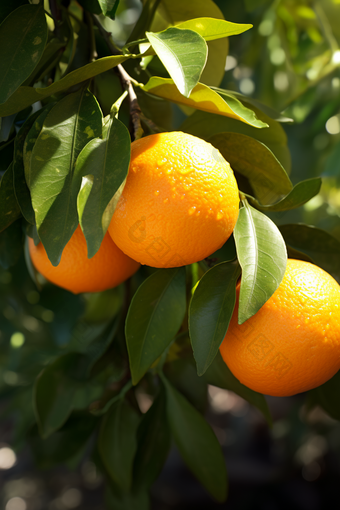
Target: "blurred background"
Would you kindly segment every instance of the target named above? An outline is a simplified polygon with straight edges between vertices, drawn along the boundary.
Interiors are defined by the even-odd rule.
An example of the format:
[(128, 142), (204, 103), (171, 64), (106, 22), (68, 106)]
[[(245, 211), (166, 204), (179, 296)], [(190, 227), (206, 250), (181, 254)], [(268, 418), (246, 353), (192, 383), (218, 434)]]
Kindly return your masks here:
[[(219, 87), (233, 90), (260, 101), (294, 121), (282, 123), (286, 133), (291, 154), (291, 177), (293, 184), (312, 177), (322, 176), (323, 184), (320, 194), (304, 206), (290, 212), (271, 214), (278, 225), (301, 222), (324, 229), (340, 241), (340, 0), (241, 0), (237, 1), (215, 0), (228, 21), (253, 24), (253, 30), (229, 39), (229, 54), (223, 62), (225, 72)], [(85, 312), (88, 318), (99, 307), (105, 317), (104, 300), (111, 309), (119, 299), (118, 290), (107, 291), (103, 299), (97, 296), (79, 298), (59, 289), (45, 288), (39, 292), (28, 274), (23, 254), (18, 253), (16, 265), (8, 268), (6, 260), (1, 260), (0, 285), (0, 510), (101, 510), (105, 508), (102, 478), (93, 460), (83, 448), (84, 439), (68, 431), (72, 456), (59, 452), (60, 467), (51, 466), (49, 452), (57, 451), (57, 442), (42, 452), (37, 443), (31, 399), (32, 381), (45, 363), (62, 347), (68, 332)], [(286, 398), (267, 397), (274, 424), (270, 430), (261, 413), (230, 391), (209, 387), (207, 394), (201, 390), (199, 378), (192, 376), (192, 390), (197, 397), (223, 448), (229, 475), (230, 488), (228, 501), (221, 505), (215, 504), (184, 466), (176, 449), (172, 450), (162, 473), (152, 490), (152, 506), (153, 510), (211, 509), (215, 508), (261, 510), (301, 509), (316, 510), (334, 505), (337, 500), (340, 472), (340, 424), (319, 407), (310, 408), (304, 394)], [(140, 14), (142, 5), (139, 0), (121, 0), (115, 22), (104, 21), (118, 44), (126, 40)], [(168, 121), (172, 129), (178, 129), (190, 119), (182, 109), (173, 105)], [(137, 399), (141, 408), (145, 412), (150, 404), (148, 395), (141, 392)], [(20, 236), (21, 232), (14, 224), (9, 235)], [(99, 80), (96, 84), (100, 93), (106, 85)], [(96, 387), (91, 389), (96, 399)]]

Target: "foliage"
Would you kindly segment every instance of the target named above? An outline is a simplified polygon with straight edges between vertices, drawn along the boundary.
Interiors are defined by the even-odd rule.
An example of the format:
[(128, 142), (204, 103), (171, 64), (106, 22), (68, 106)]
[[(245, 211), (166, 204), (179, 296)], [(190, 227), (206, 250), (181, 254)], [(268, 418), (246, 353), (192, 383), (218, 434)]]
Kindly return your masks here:
[[(22, 417), (15, 422), (13, 446), (20, 447), (26, 437), (40, 466), (45, 467), (78, 459), (92, 448), (92, 455), (107, 479), (109, 508), (149, 509), (148, 491), (163, 467), (173, 439), (187, 466), (215, 499), (222, 502), (227, 497), (227, 476), (221, 448), (209, 424), (201, 417), (208, 383), (233, 391), (259, 409), (270, 424), (271, 418), (265, 398), (240, 384), (221, 360), (218, 350), (228, 327), (235, 303), (235, 287), (242, 270), (239, 319), (242, 323), (255, 314), (281, 283), (288, 256), (315, 262), (340, 280), (340, 234), (338, 218), (340, 208), (339, 181), (339, 114), (339, 5), (331, 0), (322, 0), (312, 9), (308, 2), (284, 0), (278, 4), (262, 0), (245, 0), (245, 4), (219, 1), (147, 0), (133, 4), (140, 14), (133, 28), (119, 21), (129, 5), (120, 0), (55, 0), (32, 2), (17, 0), (0, 6), (0, 173), (0, 305), (0, 329), (0, 397), (6, 404), (9, 415), (23, 405)], [(205, 260), (185, 268), (156, 270), (145, 266), (124, 285), (100, 294), (75, 296), (40, 280), (25, 257), (30, 277), (24, 261), (26, 235), (42, 241), (52, 264), (57, 265), (65, 246), (80, 222), (91, 258), (99, 249), (125, 182), (129, 165), (131, 140), (154, 133), (174, 129), (191, 133), (212, 143), (232, 165), (241, 193), (241, 210), (234, 236), (218, 251)], [(307, 395), (308, 406), (319, 406), (339, 420), (339, 375)], [(191, 394), (184, 391), (178, 364), (183, 362), (189, 373), (195, 363), (199, 377)], [(137, 397), (143, 392), (153, 401), (149, 411), (142, 415)], [(290, 136), (293, 159), (293, 171), (286, 133)], [(229, 44), (233, 52), (225, 67)], [(325, 131), (324, 123), (332, 121), (334, 126)], [(321, 173), (326, 179), (320, 195)], [(283, 115), (272, 109), (286, 107)], [(291, 116), (298, 123), (287, 127)]]

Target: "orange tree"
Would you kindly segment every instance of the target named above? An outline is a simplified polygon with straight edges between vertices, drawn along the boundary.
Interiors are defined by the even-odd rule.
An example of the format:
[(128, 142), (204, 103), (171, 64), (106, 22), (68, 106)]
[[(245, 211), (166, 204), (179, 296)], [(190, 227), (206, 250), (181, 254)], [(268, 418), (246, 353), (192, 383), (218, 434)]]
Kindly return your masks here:
[[(316, 264), (339, 280), (339, 258), (338, 195), (334, 186), (338, 170), (337, 134), (339, 130), (338, 24), (339, 8), (333, 0), (320, 1), (313, 11), (305, 2), (282, 1), (278, 6), (264, 0), (246, 0), (242, 3), (216, 1), (150, 0), (129, 3), (117, 0), (62, 0), (36, 1), (17, 0), (0, 4), (0, 103), (1, 129), (0, 152), (0, 285), (1, 369), (0, 392), (6, 414), (14, 416), (12, 446), (19, 449), (27, 440), (40, 467), (79, 461), (89, 452), (106, 479), (109, 508), (149, 509), (148, 492), (166, 460), (172, 439), (189, 468), (216, 501), (225, 501), (228, 489), (225, 463), (217, 438), (202, 414), (208, 384), (231, 390), (259, 409), (270, 424), (271, 418), (265, 397), (240, 383), (223, 361), (219, 351), (235, 307), (237, 282), (242, 276), (238, 314), (242, 330), (278, 289), (286, 270), (287, 256)], [(76, 295), (45, 280), (35, 266), (52, 281), (77, 292), (87, 278), (93, 278), (91, 262), (103, 248), (108, 229), (123, 238), (125, 234), (138, 246), (148, 233), (144, 213), (124, 232), (124, 191), (130, 164), (131, 142), (171, 130), (185, 132), (209, 143), (217, 161), (229, 161), (240, 189), (240, 211), (233, 235), (204, 259), (163, 264), (162, 258), (171, 248), (160, 233), (148, 237), (148, 263), (122, 284), (101, 292)], [(156, 225), (170, 225), (172, 239), (199, 254), (208, 241), (201, 240), (200, 224), (178, 223), (178, 215), (154, 205), (153, 175), (139, 176), (133, 192), (141, 191), (133, 208), (150, 212)], [(340, 380), (338, 375), (306, 394), (309, 407), (320, 405), (334, 418), (340, 418), (337, 396)], [(42, 268), (57, 269), (61, 258), (72, 251), (68, 243), (82, 235), (88, 253), (66, 263), (69, 274), (54, 278)], [(261, 330), (248, 351), (261, 360), (272, 350)], [(289, 376), (289, 354), (268, 365), (274, 377)], [(284, 124), (293, 120), (304, 123), (304, 131), (288, 126), (296, 161), (293, 173)], [(187, 150), (186, 142), (177, 142), (173, 163)], [(103, 279), (103, 264), (120, 265), (111, 255), (98, 264)], [(340, 304), (333, 294), (331, 312), (338, 314)], [(333, 346), (339, 343), (340, 330), (331, 331)], [(44, 254), (43, 266), (36, 262), (35, 253)], [(322, 171), (328, 180), (320, 193)], [(187, 217), (198, 214), (193, 203)], [(135, 262), (127, 277), (139, 268)], [(110, 223), (117, 206), (120, 214)], [(286, 108), (284, 116), (273, 107)], [(77, 285), (68, 284), (75, 274)], [(167, 145), (157, 155), (161, 160)], [(195, 187), (195, 177), (186, 185)], [(229, 43), (233, 51), (227, 59)], [(229, 213), (228, 204), (221, 214)]]

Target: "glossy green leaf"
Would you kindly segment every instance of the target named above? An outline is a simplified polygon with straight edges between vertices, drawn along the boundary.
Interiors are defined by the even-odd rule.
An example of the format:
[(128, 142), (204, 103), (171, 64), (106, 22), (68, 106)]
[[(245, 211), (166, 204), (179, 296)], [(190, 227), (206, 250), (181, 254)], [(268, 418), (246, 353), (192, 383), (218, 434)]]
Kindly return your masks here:
[(93, 95), (84, 88), (77, 92), (70, 94), (57, 103), (47, 115), (42, 129), (33, 148), (31, 162), (30, 188), (39, 236), (53, 265), (58, 265), (63, 250), (78, 225), (77, 197), (81, 184), (81, 176), (75, 172), (76, 159), (87, 142), (101, 134), (102, 126), (102, 116), (98, 104)]
[(321, 406), (333, 419), (340, 421), (340, 400), (339, 396), (340, 388), (340, 370), (328, 381), (322, 385), (312, 390), (308, 394), (308, 400), (312, 402), (314, 406), (317, 405)]
[(284, 168), (269, 149), (265, 145), (258, 141), (245, 135), (228, 132), (213, 135), (208, 141), (218, 149), (226, 160), (230, 163), (232, 169), (247, 177), (257, 197), (262, 204), (269, 204), (276, 201), (290, 192), (293, 186)]
[(25, 178), (28, 188), (30, 188), (31, 170), (31, 165), (32, 151), (36, 141), (41, 131), (44, 122), (48, 114), (55, 104), (54, 102), (47, 104), (40, 112), (40, 115), (35, 121), (28, 133), (25, 140), (23, 148), (23, 159)]
[(31, 201), (29, 189), (26, 182), (24, 164), (24, 145), (26, 138), (32, 127), (42, 112), (37, 111), (27, 119), (20, 129), (15, 139), (14, 150), (13, 168), (14, 190), (18, 204), (25, 219), (34, 226), (35, 221), (35, 217)]
[[(150, 29), (151, 23), (155, 16), (155, 13), (161, 1), (162, 0), (146, 0), (143, 4), (143, 8), (135, 26), (132, 31), (127, 41), (127, 43), (138, 40), (145, 36), (145, 31)], [(159, 30), (162, 30), (168, 27), (162, 26)], [(154, 30), (158, 32), (158, 29)]]
[(159, 77), (152, 77), (144, 87), (143, 85), (143, 90), (149, 93), (182, 105), (193, 107), (193, 108), (233, 118), (258, 128), (262, 128), (267, 127), (267, 124), (257, 119), (253, 111), (246, 108), (237, 100), (232, 98), (226, 102), (221, 96), (205, 85), (200, 82), (196, 85), (188, 98), (184, 97), (178, 90), (173, 80)]
[(12, 162), (2, 177), (0, 184), (0, 232), (2, 231), (21, 216), (21, 211), (16, 199), (14, 191), (13, 178), (13, 165)]
[(250, 107), (254, 110), (256, 117), (268, 125), (269, 129), (258, 129), (249, 125), (231, 118), (201, 111), (196, 111), (183, 122), (180, 128), (183, 131), (207, 140), (214, 135), (223, 132), (231, 132), (243, 134), (255, 139), (261, 142), (267, 146), (281, 163), (288, 173), (291, 167), (291, 163), (290, 154), (287, 145), (287, 137), (281, 125), (258, 109), (243, 101), (246, 107)]
[(199, 412), (170, 384), (163, 375), (162, 379), (166, 390), (168, 418), (173, 436), (180, 453), (184, 461), (203, 486), (211, 493), (214, 498), (221, 502), (225, 500), (227, 495), (227, 475), (223, 453), (215, 435), (210, 427)]
[(322, 182), (320, 178), (313, 178), (297, 183), (288, 195), (279, 201), (274, 204), (270, 205), (264, 205), (260, 204), (257, 200), (252, 197), (247, 197), (249, 202), (257, 208), (265, 212), (268, 211), (286, 211), (297, 208), (301, 206), (307, 202), (312, 198), (318, 194), (320, 190)]
[(279, 227), (285, 241), (290, 247), (303, 253), (309, 257), (313, 261), (322, 268), (329, 273), (340, 282), (340, 241), (327, 232), (323, 230), (310, 225), (302, 224), (287, 224)]
[(252, 28), (254, 26), (250, 24), (243, 24), (235, 23), (221, 19), (198, 17), (200, 18), (191, 19), (175, 25), (178, 28), (193, 30), (199, 34), (207, 41), (214, 40), (240, 34)]
[(101, 58), (77, 69), (71, 72), (61, 79), (49, 86), (44, 88), (21, 86), (4, 104), (0, 105), (0, 116), (7, 116), (17, 112), (38, 101), (68, 89), (73, 86), (90, 79), (97, 75), (115, 67), (129, 58), (129, 56), (117, 55), (119, 56), (110, 56)]
[[(185, 22), (200, 18), (212, 18), (216, 20), (224, 20), (223, 13), (213, 0), (195, 0), (195, 2), (184, 2), (180, 0), (162, 0), (152, 23), (151, 28), (152, 32), (158, 32), (165, 29), (171, 25), (180, 25)], [(218, 86), (223, 78), (225, 72), (224, 69), (229, 46), (227, 38), (208, 41), (208, 59), (200, 81), (205, 84)]]
[(166, 396), (164, 390), (161, 390), (148, 411), (144, 415), (141, 420), (137, 433), (137, 437), (138, 447), (134, 463), (134, 483), (136, 487), (151, 486), (158, 476), (165, 462), (171, 446), (171, 436), (166, 411)]
[(205, 373), (204, 376), (205, 381), (209, 384), (215, 386), (232, 391), (246, 400), (252, 405), (259, 409), (262, 413), (270, 426), (272, 425), (272, 420), (266, 399), (263, 395), (252, 390), (240, 383), (236, 377), (232, 373), (224, 362), (220, 353), (218, 353), (210, 366)]
[(45, 48), (44, 52), (38, 64), (23, 85), (31, 85), (34, 83), (38, 82), (53, 69), (60, 60), (65, 46), (66, 45), (57, 38), (52, 38), (47, 44)]
[(125, 331), (133, 384), (137, 384), (152, 364), (163, 352), (174, 338), (182, 323), (186, 309), (185, 280), (185, 267), (169, 269), (160, 269), (149, 277), (138, 289), (131, 302), (126, 321)]
[(45, 368), (40, 374), (36, 380), (34, 390), (34, 406), (36, 418), (41, 436), (46, 438), (61, 427), (66, 421), (73, 409), (77, 386), (76, 382), (71, 376), (74, 368), (80, 356), (74, 353), (69, 353), (60, 357)]
[(11, 13), (0, 26), (0, 103), (4, 103), (19, 87), (31, 73), (38, 63), (43, 53), (47, 39), (47, 26), (44, 13), (43, 4), (37, 5), (23, 5)]
[(102, 460), (110, 476), (115, 483), (124, 490), (128, 491), (132, 483), (133, 462), (137, 447), (136, 435), (139, 422), (139, 418), (136, 412), (126, 400), (122, 399), (111, 407), (108, 413), (104, 416), (101, 427), (99, 437), (99, 449)]
[(2, 144), (0, 148), (0, 171), (1, 175), (5, 172), (11, 163), (12, 163), (14, 155), (14, 144), (15, 138), (14, 138)]
[(207, 59), (207, 46), (203, 38), (197, 33), (191, 30), (184, 29), (180, 29), (176, 27), (171, 27), (166, 30), (158, 33), (146, 32), (146, 35), (156, 53), (167, 70), (182, 95), (189, 97), (193, 89), (198, 83)]
[(233, 263), (223, 262), (216, 265), (204, 274), (197, 286), (191, 300), (189, 311), (189, 330), (194, 356), (197, 366), (198, 375), (203, 375), (214, 359), (225, 336), (233, 313), (236, 299), (236, 284), (241, 271), (238, 263)]
[(20, 220), (15, 221), (8, 227), (0, 233), (0, 265), (5, 269), (15, 265), (18, 261), (23, 249), (23, 234), (21, 222)]
[(244, 205), (240, 210), (238, 220), (234, 232), (238, 258), (242, 269), (242, 275), (239, 302), (238, 323), (242, 324), (256, 313), (274, 293), (282, 281), (286, 269), (287, 257), (286, 247), (282, 235), (276, 226), (267, 216), (253, 208), (245, 200)]
[(116, 11), (118, 7), (119, 3), (120, 0), (98, 0), (98, 2), (100, 6), (102, 14), (111, 18), (114, 19)]
[[(130, 160), (130, 135), (124, 124), (115, 118), (111, 118), (106, 127), (104, 137), (91, 140), (80, 153), (76, 163), (76, 174), (83, 176), (83, 184), (77, 200), (77, 204), (80, 221), (88, 246), (88, 256), (92, 257), (98, 250), (106, 232), (119, 197), (120, 188), (127, 176)], [(116, 195), (116, 199), (111, 203), (112, 198)]]
[(245, 104), (253, 107), (257, 110), (259, 110), (271, 119), (275, 120), (281, 123), (290, 123), (294, 120), (290, 118), (275, 110), (269, 106), (254, 98), (249, 96), (246, 96), (240, 93), (233, 90), (228, 90), (216, 87), (212, 87), (212, 89), (218, 92), (222, 97), (226, 93), (235, 97)]

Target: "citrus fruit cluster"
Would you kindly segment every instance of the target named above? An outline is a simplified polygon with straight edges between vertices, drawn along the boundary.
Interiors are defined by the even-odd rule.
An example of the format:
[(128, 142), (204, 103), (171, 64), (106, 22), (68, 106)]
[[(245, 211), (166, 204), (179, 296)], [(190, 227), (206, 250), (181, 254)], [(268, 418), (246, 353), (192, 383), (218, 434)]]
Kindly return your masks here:
[(153, 134), (132, 143), (130, 168), (124, 189), (100, 249), (92, 259), (87, 258), (86, 241), (79, 226), (63, 251), (60, 264), (56, 267), (51, 264), (41, 243), (36, 247), (30, 239), (29, 249), (34, 266), (48, 280), (75, 293), (99, 291), (116, 286), (129, 277), (138, 269), (140, 263), (163, 268), (183, 266), (203, 259), (221, 247), (232, 233), (238, 216), (239, 202), (237, 183), (229, 164), (212, 145), (199, 138), (180, 132)]

